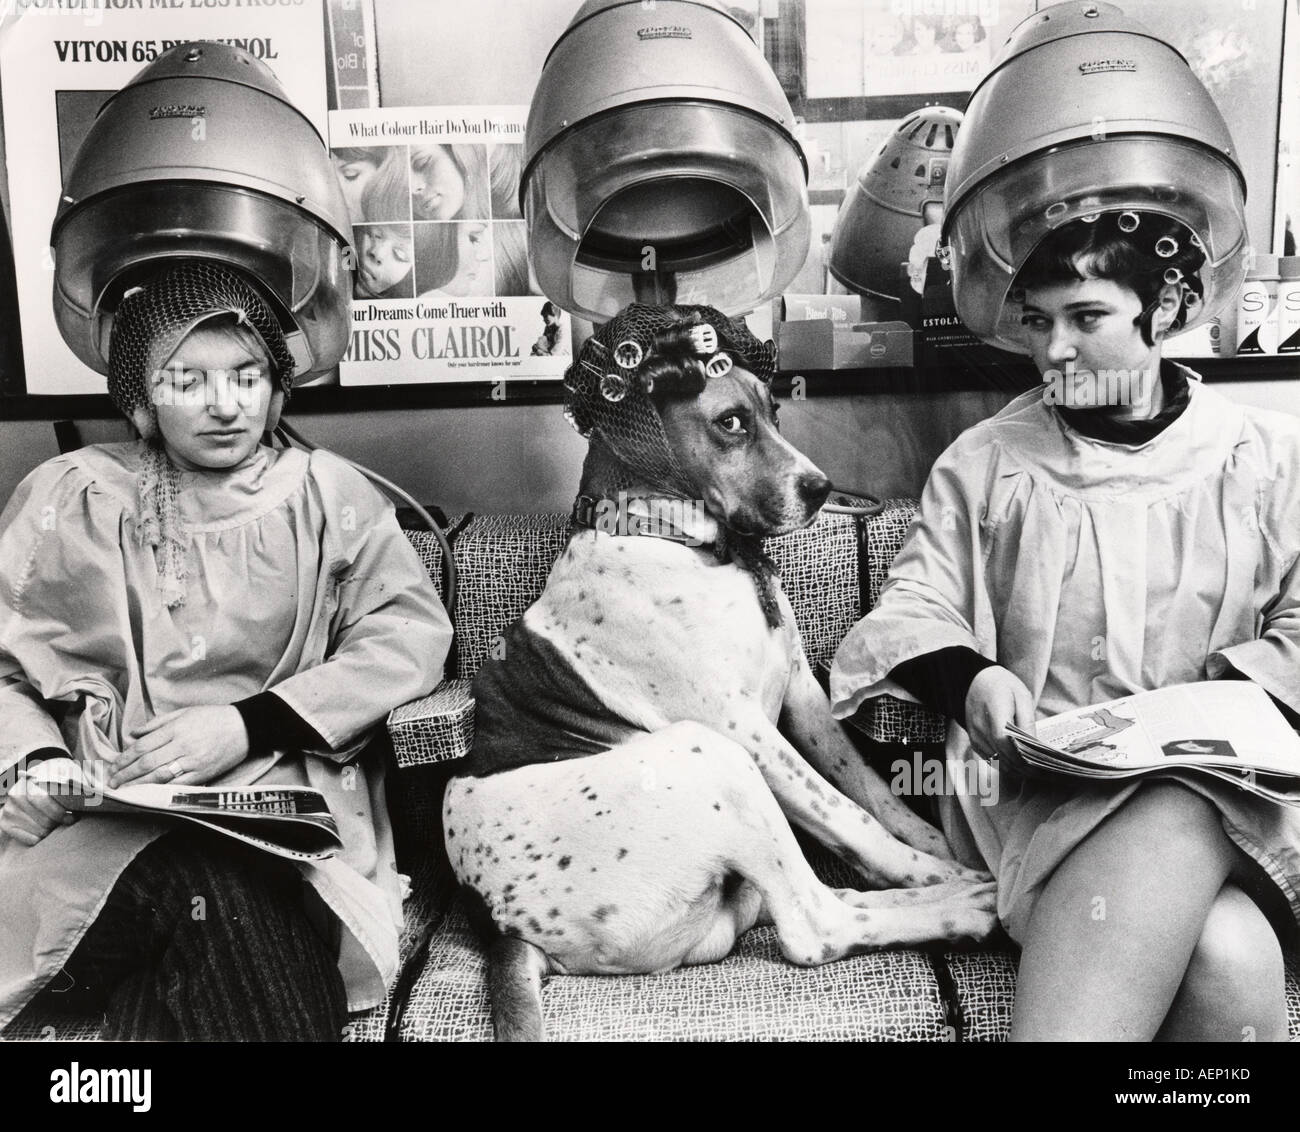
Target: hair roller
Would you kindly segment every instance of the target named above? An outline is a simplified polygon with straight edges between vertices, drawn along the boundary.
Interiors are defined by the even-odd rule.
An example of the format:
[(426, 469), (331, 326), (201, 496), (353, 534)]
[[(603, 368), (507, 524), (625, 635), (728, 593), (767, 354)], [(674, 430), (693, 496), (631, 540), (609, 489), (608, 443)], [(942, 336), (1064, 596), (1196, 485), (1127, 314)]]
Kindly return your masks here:
[(627, 393), (628, 385), (626, 380), (619, 374), (610, 372), (604, 375), (600, 382), (600, 392), (606, 401), (613, 402), (620, 402)]
[(634, 370), (638, 368), (644, 359), (644, 352), (639, 344), (632, 340), (624, 340), (615, 347), (614, 358), (616, 364), (625, 369)]
[(718, 337), (715, 328), (707, 323), (702, 323), (690, 329), (690, 336), (694, 345), (696, 353), (705, 356), (713, 355), (718, 350)]
[(651, 338), (649, 354), (681, 358), (699, 353), (696, 344), (696, 333), (700, 330), (702, 321), (697, 314), (677, 321), (655, 332)]
[(716, 353), (705, 363), (704, 368), (706, 374), (710, 379), (724, 376), (733, 369), (733, 361), (728, 353)]

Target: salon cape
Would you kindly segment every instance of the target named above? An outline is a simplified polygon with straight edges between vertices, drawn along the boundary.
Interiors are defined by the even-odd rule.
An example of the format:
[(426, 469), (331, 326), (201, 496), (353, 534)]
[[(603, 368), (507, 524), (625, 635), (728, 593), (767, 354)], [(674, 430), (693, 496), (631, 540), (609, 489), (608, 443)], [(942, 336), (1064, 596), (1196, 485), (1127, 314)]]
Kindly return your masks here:
[[(831, 674), (832, 709), (841, 718), (881, 693), (912, 700), (887, 674), (905, 660), (949, 646), (968, 646), (1014, 672), (1034, 696), (1038, 718), (1174, 683), (1213, 679), (1232, 666), (1296, 712), (1300, 707), (1300, 420), (1231, 403), (1182, 369), (1191, 382), (1189, 406), (1165, 429), (1145, 444), (1127, 445), (1090, 438), (1068, 427), (1035, 388), (959, 437), (933, 466), (914, 522), (875, 608), (850, 632), (838, 651)], [(945, 831), (963, 860), (985, 863), (999, 876), (999, 913), (1014, 938), (1022, 938), (1033, 902), (1058, 862), (1127, 794), (1011, 779), (975, 757), (964, 729), (952, 723), (947, 742), (948, 770), (957, 793), (941, 800)], [(1216, 796), (1229, 835), (1262, 865), (1296, 910), (1300, 910), (1300, 816), (1228, 789)]]
[[(345, 846), (335, 859), (298, 866), (342, 927), (339, 962), (351, 1011), (376, 1005), (397, 971), (402, 909), (381, 767), (355, 756), (390, 709), (428, 692), (438, 681), (452, 631), (433, 585), (387, 503), (359, 473), (328, 452), (260, 448), (248, 464), (230, 473), (181, 473), (180, 516), (191, 536), (185, 604), (168, 611), (159, 596), (153, 550), (137, 541), (136, 484), (138, 444), (91, 446), (42, 464), (19, 485), (0, 520), (0, 769), (7, 789), (16, 761), (39, 747), (63, 747), (85, 762), (128, 747), (151, 719), (183, 707), (230, 703), (268, 689), (280, 696), (329, 743), (329, 750), (256, 754), (215, 782), (310, 785), (326, 797)], [(57, 973), (98, 913), (120, 873), (168, 824), (88, 814), (29, 848), (0, 836), (0, 1027)]]

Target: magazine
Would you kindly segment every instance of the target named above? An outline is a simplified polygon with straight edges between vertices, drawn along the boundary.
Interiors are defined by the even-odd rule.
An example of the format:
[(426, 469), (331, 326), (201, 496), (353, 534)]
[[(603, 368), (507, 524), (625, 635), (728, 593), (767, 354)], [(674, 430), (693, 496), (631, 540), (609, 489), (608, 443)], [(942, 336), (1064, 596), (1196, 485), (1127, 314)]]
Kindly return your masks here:
[(1028, 776), (1059, 775), (1100, 780), (1112, 780), (1177, 771), (1205, 776), (1283, 804), (1300, 806), (1300, 739), (1264, 690), (1252, 682), (1232, 680), (1181, 684), (1063, 713), (1038, 722), (1034, 736), (1013, 725), (1007, 727), (1017, 746), (1012, 768)]
[(93, 769), (97, 764), (85, 766), (62, 759), (40, 764), (28, 770), (28, 775), (69, 810), (83, 814), (173, 818), (191, 822), (287, 859), (313, 861), (333, 857), (342, 846), (337, 825), (321, 793), (306, 786), (189, 786), (158, 784), (129, 784), (111, 789)]

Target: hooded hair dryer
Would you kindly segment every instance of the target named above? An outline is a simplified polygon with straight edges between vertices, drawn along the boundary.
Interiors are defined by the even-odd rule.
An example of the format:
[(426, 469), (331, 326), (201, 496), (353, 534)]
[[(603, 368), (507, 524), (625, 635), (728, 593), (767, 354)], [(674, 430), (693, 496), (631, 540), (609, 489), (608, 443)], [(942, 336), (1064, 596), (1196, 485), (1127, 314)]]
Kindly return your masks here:
[(1206, 261), (1200, 272), (1204, 299), (1189, 311), (1185, 329), (1203, 322), (1232, 300), (1245, 276), (1248, 252), (1244, 207), (1245, 183), (1230, 134), (1220, 112), (1181, 54), (1113, 4), (1073, 0), (1038, 11), (1015, 28), (970, 99), (948, 171), (940, 255), (952, 272), (957, 314), (972, 332), (990, 344), (1023, 354), (1014, 306), (1006, 301), (1015, 275), (1045, 234), (1065, 223), (1099, 213), (1129, 210), (1160, 213), (1186, 225), (1204, 245)]
[(748, 310), (782, 290), (796, 274), (808, 253), (810, 233), (805, 156), (791, 133), (792, 110), (763, 55), (741, 25), (715, 0), (659, 0), (652, 5), (626, 0), (587, 0), (547, 56), (527, 122), (521, 202), (528, 228), (530, 260), (541, 288), (560, 307), (583, 318), (603, 323), (631, 301), (707, 303), (731, 315)]
[(55, 262), (54, 311), (61, 335), (76, 355), (96, 371), (107, 374), (113, 314), (125, 291), (165, 266), (185, 260), (206, 261), (237, 270), (261, 291), (283, 326), (297, 377), (331, 369), (347, 350), (351, 232), (346, 206), (324, 142), (309, 121), (292, 105), (270, 69), (241, 49), (212, 42), (181, 44), (160, 56), (105, 102), (70, 168), (51, 234)]
[(841, 204), (832, 234), (828, 269), (835, 279), (853, 291), (872, 296), (896, 299), (901, 297), (900, 264), (907, 260), (913, 240), (922, 226), (934, 222), (927, 213), (941, 210), (949, 160), (963, 115), (952, 108), (932, 106), (911, 113), (896, 127), (873, 157), (861, 169)]

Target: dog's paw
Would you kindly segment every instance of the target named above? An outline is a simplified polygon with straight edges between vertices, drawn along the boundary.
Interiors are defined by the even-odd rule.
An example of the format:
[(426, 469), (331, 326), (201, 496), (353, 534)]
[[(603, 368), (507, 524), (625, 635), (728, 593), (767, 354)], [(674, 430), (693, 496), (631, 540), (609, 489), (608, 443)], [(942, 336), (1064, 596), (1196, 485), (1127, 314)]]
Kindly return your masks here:
[(909, 870), (909, 875), (899, 878), (896, 882), (908, 887), (926, 887), (951, 883), (960, 883), (970, 885), (990, 883), (994, 879), (991, 874), (983, 870), (972, 869), (950, 860), (942, 860), (924, 855), (913, 870)]
[(999, 925), (996, 907), (996, 884), (983, 883), (967, 885), (944, 885), (954, 891), (933, 907), (939, 918), (942, 939), (953, 942), (964, 940), (978, 943), (986, 939), (996, 931)]
[(911, 899), (911, 903), (916, 906), (939, 904), (949, 901), (960, 903), (975, 900), (981, 908), (995, 907), (997, 886), (994, 881), (972, 881), (960, 879), (922, 887), (903, 890)]

